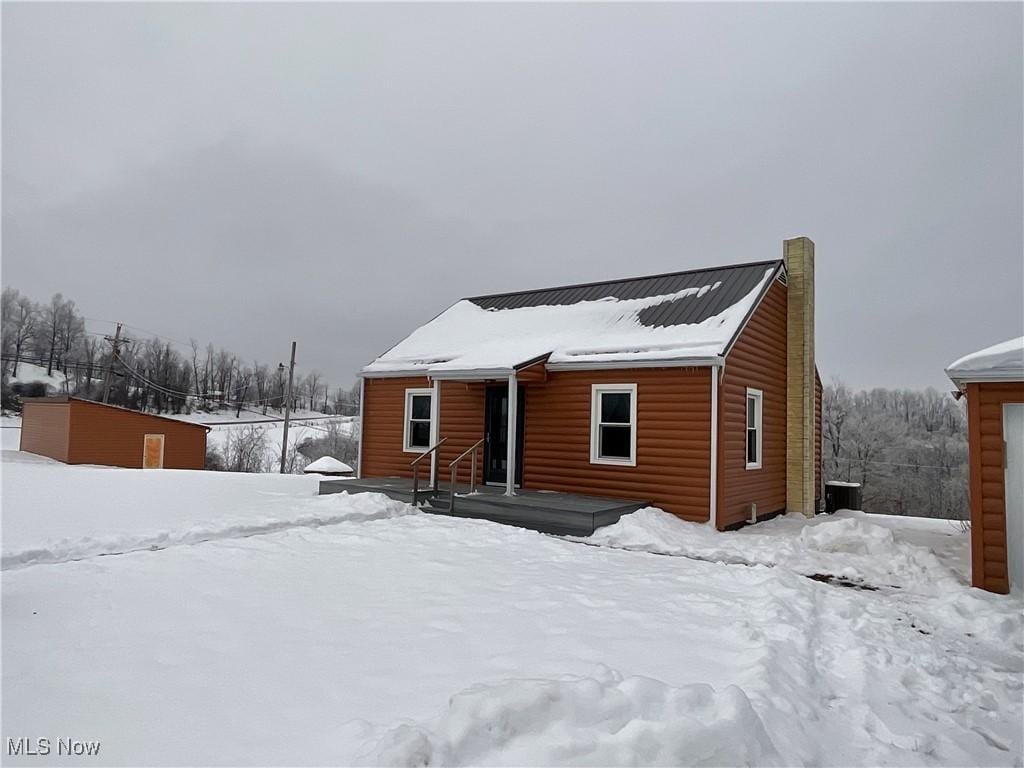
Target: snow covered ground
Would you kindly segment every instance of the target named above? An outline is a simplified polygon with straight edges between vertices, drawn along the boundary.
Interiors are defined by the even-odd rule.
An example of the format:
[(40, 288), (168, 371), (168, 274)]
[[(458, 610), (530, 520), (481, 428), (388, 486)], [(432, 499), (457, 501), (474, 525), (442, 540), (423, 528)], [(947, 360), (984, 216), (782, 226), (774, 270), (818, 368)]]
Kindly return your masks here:
[(0, 419), (0, 449), (18, 451), (20, 440), (20, 436), (21, 420), (20, 416), (2, 416)]
[(59, 370), (55, 370), (48, 375), (46, 366), (40, 366), (20, 361), (18, 365), (18, 374), (7, 379), (10, 385), (21, 384), (41, 383), (46, 385), (47, 394), (56, 394), (67, 393), (67, 376)]
[[(427, 515), (377, 495), (314, 497), (311, 478), (72, 467), (5, 451), (3, 469), (3, 739), (20, 736), (100, 740), (100, 759), (60, 757), (62, 763), (176, 765), (258, 764), (519, 765), (1021, 765), (1024, 651), (1021, 596), (992, 596), (965, 586), (967, 537), (950, 523), (848, 514), (811, 521), (789, 518), (722, 535), (651, 510), (637, 513), (584, 543), (485, 522)], [(25, 756), (6, 759), (9, 764), (38, 764)]]

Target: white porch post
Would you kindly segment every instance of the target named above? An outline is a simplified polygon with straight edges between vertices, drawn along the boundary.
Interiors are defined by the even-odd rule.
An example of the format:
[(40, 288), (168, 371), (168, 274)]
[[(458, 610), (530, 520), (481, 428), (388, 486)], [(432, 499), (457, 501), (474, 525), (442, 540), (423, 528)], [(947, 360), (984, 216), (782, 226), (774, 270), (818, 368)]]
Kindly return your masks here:
[(515, 496), (515, 487), (517, 444), (517, 400), (518, 390), (516, 373), (511, 373), (508, 378), (508, 390), (507, 457), (506, 496)]
[(360, 478), (364, 477), (363, 466), (363, 437), (364, 431), (363, 427), (365, 407), (365, 377), (361, 376), (359, 380), (360, 387), (359, 394), (359, 403), (358, 414), (359, 422), (358, 445), (357, 468), (356, 477)]
[(710, 433), (710, 486), (709, 509), (709, 520), (712, 527), (717, 529), (717, 508), (718, 504), (717, 495), (718, 461), (718, 409), (720, 368), (712, 366), (708, 369), (710, 373), (711, 394)]
[[(439, 379), (434, 378), (432, 382), (432, 388), (430, 422), (430, 445), (434, 447), (440, 438), (440, 405), (441, 383)], [(438, 469), (438, 452), (435, 450), (431, 455), (430, 468), (430, 483), (432, 487), (436, 484)]]

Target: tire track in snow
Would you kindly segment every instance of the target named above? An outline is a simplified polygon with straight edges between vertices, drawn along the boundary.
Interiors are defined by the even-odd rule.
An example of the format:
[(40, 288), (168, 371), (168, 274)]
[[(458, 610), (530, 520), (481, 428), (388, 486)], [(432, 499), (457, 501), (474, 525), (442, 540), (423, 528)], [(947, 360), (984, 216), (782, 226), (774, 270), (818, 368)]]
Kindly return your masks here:
[(212, 541), (244, 538), (275, 533), (296, 528), (314, 529), (349, 522), (364, 522), (418, 513), (398, 501), (377, 512), (362, 512), (350, 510), (333, 514), (309, 514), (287, 519), (266, 521), (261, 523), (239, 524), (216, 527), (196, 527), (181, 531), (166, 531), (132, 540), (122, 537), (94, 539), (88, 538), (70, 542), (62, 541), (50, 546), (31, 548), (4, 554), (0, 560), (0, 572), (40, 565), (52, 565), (100, 557), (121, 555), (139, 552), (159, 551), (178, 546), (190, 546)]

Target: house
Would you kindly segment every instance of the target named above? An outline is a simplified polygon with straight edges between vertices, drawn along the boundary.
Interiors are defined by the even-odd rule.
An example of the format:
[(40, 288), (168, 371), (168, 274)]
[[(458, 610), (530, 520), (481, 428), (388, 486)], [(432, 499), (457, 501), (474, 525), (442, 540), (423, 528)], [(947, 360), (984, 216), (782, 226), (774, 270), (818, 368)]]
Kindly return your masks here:
[(1024, 337), (1019, 337), (962, 357), (947, 367), (946, 372), (967, 401), (971, 527), (971, 557), (972, 585), (1001, 594), (1024, 588)]
[(50, 457), (69, 464), (90, 464), (137, 468), (204, 469), (208, 427), (172, 418), (138, 412), (119, 407), (69, 396), (25, 398), (23, 404), (20, 450)]
[(814, 245), (808, 238), (785, 240), (782, 258), (650, 276), (474, 297), (459, 301), (361, 369), (360, 478), (410, 478), (412, 460), (428, 451), (431, 477), (446, 480), (449, 464), (481, 440), (482, 461), (476, 462), (477, 484), (499, 487), (507, 498), (526, 492), (560, 492), (654, 504), (689, 521), (710, 521), (722, 530), (786, 511), (813, 515), (820, 496), (820, 385), (814, 358)]

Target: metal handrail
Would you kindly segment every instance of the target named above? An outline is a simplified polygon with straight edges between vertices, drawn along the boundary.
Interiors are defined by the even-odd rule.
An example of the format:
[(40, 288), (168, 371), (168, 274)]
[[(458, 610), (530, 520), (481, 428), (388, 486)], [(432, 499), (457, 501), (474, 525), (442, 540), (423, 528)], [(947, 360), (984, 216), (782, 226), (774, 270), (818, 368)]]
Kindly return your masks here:
[[(412, 502), (413, 506), (418, 506), (419, 482), (419, 464), (426, 458), (434, 453), (447, 441), (448, 437), (443, 437), (427, 449), (409, 464), (413, 471), (413, 479)], [(439, 484), (439, 472), (435, 472), (433, 482), (432, 492), (437, 493)]]
[(451, 470), (451, 478), (449, 508), (449, 513), (454, 512), (458, 467), (459, 464), (467, 455), (472, 454), (470, 483), (470, 494), (475, 493), (476, 486), (477, 466), (477, 452), (481, 445), (485, 442), (485, 438), (482, 438), (468, 448), (448, 465)]

